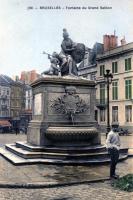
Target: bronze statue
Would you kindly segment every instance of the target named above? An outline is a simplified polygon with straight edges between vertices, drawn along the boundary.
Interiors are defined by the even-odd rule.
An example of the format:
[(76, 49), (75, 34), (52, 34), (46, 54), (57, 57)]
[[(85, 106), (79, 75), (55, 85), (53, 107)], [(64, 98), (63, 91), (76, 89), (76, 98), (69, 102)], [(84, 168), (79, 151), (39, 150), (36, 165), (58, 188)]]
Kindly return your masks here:
[(77, 44), (73, 42), (69, 37), (69, 35), (66, 29), (63, 29), (63, 38), (64, 38), (61, 45), (62, 51), (65, 55), (71, 55), (73, 50), (75, 50), (76, 45)]
[(58, 59), (58, 54), (55, 52), (54, 51), (52, 55), (48, 54), (45, 52), (42, 53), (49, 55), (48, 56), (49, 61), (50, 59), (51, 64), (49, 69), (41, 73), (41, 74), (50, 75), (59, 75), (60, 69), (58, 66), (60, 62), (59, 57)]
[(62, 65), (61, 69), (61, 73), (62, 77), (64, 75), (69, 75), (67, 74), (71, 75), (72, 74), (77, 76), (78, 75), (78, 71), (77, 64), (81, 62), (84, 58), (85, 52), (85, 45), (80, 43), (77, 43), (73, 42), (71, 38), (69, 38), (69, 35), (66, 29), (63, 29), (63, 38), (64, 38), (61, 45), (61, 50), (62, 48), (60, 55), (65, 55), (66, 57), (67, 62), (63, 65)]
[[(77, 44), (73, 42), (71, 38), (69, 38), (69, 35), (66, 29), (63, 29), (63, 38), (64, 38), (61, 45), (61, 50), (60, 55), (61, 57), (65, 56), (64, 62), (63, 63), (61, 67), (61, 73), (62, 77), (64, 75), (69, 75), (67, 74), (71, 75), (72, 74), (77, 75), (77, 68), (76, 64), (72, 58), (71, 55), (73, 50), (74, 52), (76, 45)], [(71, 70), (74, 69), (73, 71)]]
[(63, 38), (64, 38), (61, 45), (61, 51), (59, 54), (55, 52), (53, 53), (51, 57), (47, 57), (50, 59), (51, 65), (49, 70), (43, 72), (42, 74), (55, 75), (59, 75), (60, 73), (58, 72), (61, 72), (61, 76), (69, 75), (73, 75), (78, 76), (78, 71), (77, 64), (81, 62), (84, 58), (85, 52), (85, 45), (80, 43), (77, 43), (73, 42), (71, 38), (69, 38), (69, 35), (66, 29), (63, 29)]

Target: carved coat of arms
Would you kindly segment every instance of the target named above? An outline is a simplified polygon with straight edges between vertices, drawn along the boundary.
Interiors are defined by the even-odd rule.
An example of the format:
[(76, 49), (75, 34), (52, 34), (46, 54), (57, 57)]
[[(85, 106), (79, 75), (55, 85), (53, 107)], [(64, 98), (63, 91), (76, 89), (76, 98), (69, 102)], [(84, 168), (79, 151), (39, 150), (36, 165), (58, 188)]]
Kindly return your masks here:
[(74, 116), (79, 113), (82, 113), (89, 109), (89, 105), (87, 105), (85, 101), (79, 97), (80, 96), (76, 94), (76, 88), (71, 86), (67, 86), (69, 87), (66, 87), (65, 91), (66, 93), (60, 97), (59, 97), (53, 101), (52, 107), (54, 108), (56, 112), (67, 115), (69, 119), (73, 122), (74, 122)]

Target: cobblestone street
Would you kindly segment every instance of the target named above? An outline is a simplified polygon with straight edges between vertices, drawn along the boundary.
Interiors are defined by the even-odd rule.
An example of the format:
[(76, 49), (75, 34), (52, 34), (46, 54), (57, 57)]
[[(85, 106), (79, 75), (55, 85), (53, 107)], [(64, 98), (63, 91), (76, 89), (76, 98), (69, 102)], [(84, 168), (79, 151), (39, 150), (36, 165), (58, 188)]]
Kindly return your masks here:
[(133, 194), (133, 193), (124, 192), (119, 190), (114, 190), (110, 184), (110, 180), (109, 182), (99, 183), (85, 184), (73, 186), (61, 187), (54, 188), (34, 189), (0, 189), (0, 200), (72, 200), (98, 200), (107, 200), (105, 199), (112, 200), (132, 200)]
[(18, 135), (14, 134), (16, 133), (8, 134), (4, 133), (6, 134), (0, 134), (0, 147), (1, 147), (8, 143), (13, 143), (17, 141), (25, 141), (27, 137), (27, 135), (23, 134), (16, 134)]
[[(76, 167), (69, 166), (65, 166), (43, 165), (44, 164), (21, 166), (15, 166), (10, 163), (0, 156), (0, 183), (27, 183), (50, 183), (71, 183), (75, 181), (77, 182), (82, 180), (83, 181), (88, 180), (92, 177), (107, 177), (109, 173), (109, 165), (101, 166), (102, 167), (95, 166), (91, 168), (90, 166), (74, 166)], [(0, 188), (0, 200), (46, 200), (67, 200), (71, 199), (76, 200), (95, 200), (93, 199), (100, 200), (106, 199), (113, 200), (126, 200), (124, 199), (132, 200), (133, 193), (130, 193), (114, 189), (111, 185), (111, 181), (107, 181), (103, 182), (79, 184), (63, 186), (44, 187), (43, 189), (32, 189), (26, 188), (28, 189), (20, 188)], [(16, 141), (26, 141), (26, 135), (22, 134), (18, 135), (10, 134), (0, 134), (0, 146), (4, 146), (4, 144), (8, 143), (12, 143)], [(128, 173), (133, 173), (133, 157), (119, 163), (117, 167), (117, 173), (122, 176)], [(122, 146), (127, 147), (133, 148), (133, 136), (121, 136), (121, 140)], [(105, 135), (102, 136), (102, 143), (106, 142), (105, 141)]]

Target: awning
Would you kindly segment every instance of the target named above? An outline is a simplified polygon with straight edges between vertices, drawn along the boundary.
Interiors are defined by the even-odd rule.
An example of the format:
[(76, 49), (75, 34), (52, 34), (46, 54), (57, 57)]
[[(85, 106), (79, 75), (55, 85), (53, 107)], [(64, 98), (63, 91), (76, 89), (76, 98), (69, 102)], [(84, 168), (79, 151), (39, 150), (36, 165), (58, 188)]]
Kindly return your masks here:
[(11, 125), (11, 123), (9, 121), (5, 120), (0, 120), (0, 126), (3, 127), (10, 127)]

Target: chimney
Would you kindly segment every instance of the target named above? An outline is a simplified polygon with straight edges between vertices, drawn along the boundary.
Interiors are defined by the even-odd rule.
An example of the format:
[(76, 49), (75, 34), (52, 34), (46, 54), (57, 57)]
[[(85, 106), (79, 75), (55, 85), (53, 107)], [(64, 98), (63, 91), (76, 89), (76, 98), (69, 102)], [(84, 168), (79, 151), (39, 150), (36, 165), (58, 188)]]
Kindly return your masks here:
[(109, 50), (110, 42), (110, 40), (109, 35), (104, 35), (103, 37), (103, 41), (104, 51), (105, 51)]
[(112, 49), (118, 46), (118, 37), (114, 35), (111, 35), (110, 38), (110, 49)]
[(25, 71), (23, 71), (21, 72), (21, 76), (20, 80), (25, 81)]
[(126, 43), (125, 36), (119, 41), (121, 42), (121, 46), (126, 45)]
[(15, 81), (19, 81), (19, 76), (17, 74), (15, 77)]
[(104, 51), (107, 51), (117, 47), (118, 45), (118, 37), (114, 35), (104, 35), (103, 38)]
[(35, 81), (37, 76), (36, 71), (37, 70), (32, 70), (30, 73), (30, 82), (31, 82)]

